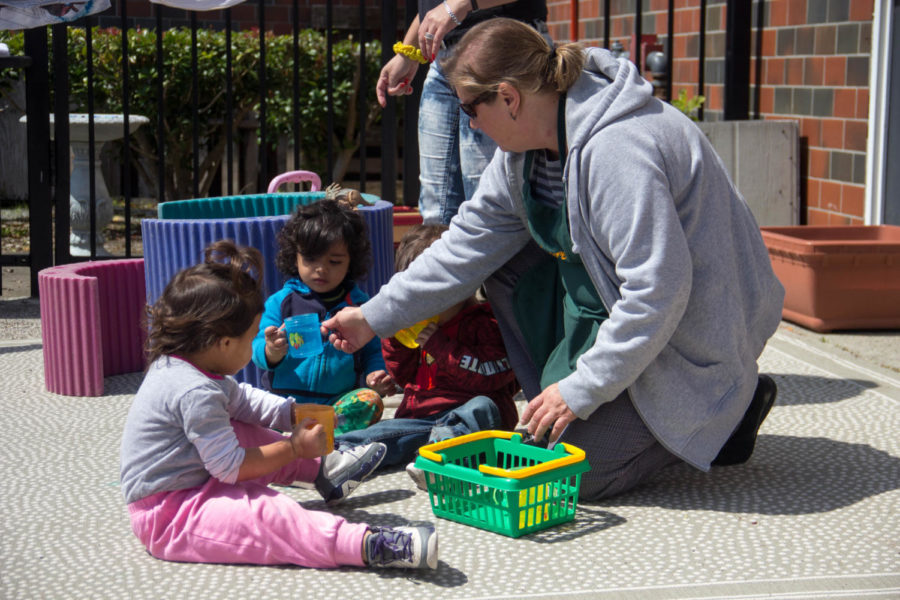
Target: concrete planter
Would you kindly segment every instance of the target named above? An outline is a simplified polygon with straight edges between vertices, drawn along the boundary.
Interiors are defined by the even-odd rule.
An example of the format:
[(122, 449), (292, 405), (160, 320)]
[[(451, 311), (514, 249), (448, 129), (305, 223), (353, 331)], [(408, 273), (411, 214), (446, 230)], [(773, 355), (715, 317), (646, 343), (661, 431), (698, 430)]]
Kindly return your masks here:
[(780, 120), (776, 121), (749, 120), (745, 121), (715, 121), (697, 123), (700, 128), (708, 138), (729, 172), (737, 188), (743, 196), (760, 226), (793, 226), (800, 224), (799, 170), (799, 125), (797, 121)]
[(850, 329), (900, 329), (900, 226), (884, 225), (880, 226), (784, 227), (766, 227), (760, 228), (776, 274), (786, 289), (783, 317), (810, 329), (821, 332)]

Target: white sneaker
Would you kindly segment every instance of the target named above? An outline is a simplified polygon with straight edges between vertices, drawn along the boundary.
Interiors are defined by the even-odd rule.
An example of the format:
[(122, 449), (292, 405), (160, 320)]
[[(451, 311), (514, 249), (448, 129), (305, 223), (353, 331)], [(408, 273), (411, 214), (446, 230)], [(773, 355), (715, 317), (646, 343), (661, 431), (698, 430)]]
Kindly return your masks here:
[(428, 482), (435, 483), (435, 476), (431, 473), (426, 474), (425, 471), (415, 466), (413, 461), (406, 466), (405, 470), (416, 485), (421, 490), (426, 491), (428, 490), (427, 485)]
[(327, 504), (332, 505), (342, 501), (352, 493), (360, 483), (375, 471), (382, 461), (386, 453), (387, 448), (383, 443), (374, 442), (369, 444), (353, 447), (344, 451), (336, 450), (322, 458), (320, 469), (315, 481), (315, 487)]

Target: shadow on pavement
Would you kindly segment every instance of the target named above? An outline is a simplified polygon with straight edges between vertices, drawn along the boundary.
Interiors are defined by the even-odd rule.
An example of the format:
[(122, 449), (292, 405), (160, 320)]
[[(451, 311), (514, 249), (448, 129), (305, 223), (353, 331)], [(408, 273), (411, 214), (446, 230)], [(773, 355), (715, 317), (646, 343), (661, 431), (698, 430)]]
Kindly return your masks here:
[(104, 396), (127, 395), (132, 395), (136, 394), (143, 380), (144, 372), (133, 372), (104, 378)]
[(579, 502), (574, 521), (553, 527), (524, 536), (520, 539), (541, 543), (560, 543), (574, 540), (584, 536), (624, 524), (626, 519), (614, 513), (598, 509), (592, 506), (586, 506)]
[[(373, 481), (371, 477), (364, 481), (354, 494), (339, 504), (329, 507), (322, 500), (306, 501), (300, 503), (309, 510), (318, 510), (339, 513), (353, 521), (366, 520), (360, 519), (360, 515), (369, 515), (363, 510), (366, 508), (404, 500), (416, 495), (415, 491), (408, 489), (397, 489), (377, 491), (366, 493), (366, 482)], [(386, 523), (378, 522), (377, 524), (390, 526), (406, 524), (406, 521), (395, 523)]]
[(23, 340), (22, 345), (11, 345), (0, 348), (0, 356), (8, 354), (12, 354), (20, 352), (39, 350), (42, 348), (42, 344), (38, 343), (30, 343)]
[(793, 406), (817, 404), (829, 404), (838, 402), (858, 396), (862, 390), (876, 388), (878, 384), (872, 381), (861, 379), (847, 379), (791, 374), (773, 374), (772, 376), (778, 387), (778, 393), (775, 406)]
[(775, 435), (761, 435), (755, 453), (747, 464), (728, 467), (715, 467), (707, 474), (686, 465), (678, 465), (666, 470), (655, 480), (631, 493), (610, 500), (617, 505), (636, 506), (653, 506), (678, 510), (697, 510), (778, 515), (795, 515), (821, 513), (836, 510), (900, 487), (900, 459), (866, 444), (848, 443), (820, 437), (799, 437)]

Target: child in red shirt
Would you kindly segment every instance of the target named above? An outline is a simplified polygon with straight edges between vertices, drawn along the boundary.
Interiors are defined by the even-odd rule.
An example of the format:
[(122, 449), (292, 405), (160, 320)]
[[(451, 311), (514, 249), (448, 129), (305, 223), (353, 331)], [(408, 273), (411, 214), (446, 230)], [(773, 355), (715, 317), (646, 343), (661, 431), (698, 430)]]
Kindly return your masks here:
[[(498, 325), (488, 303), (479, 301), (473, 296), (439, 314), (416, 335), (412, 348), (394, 337), (382, 339), (382, 349), (387, 370), (395, 382), (403, 388), (403, 399), (393, 418), (380, 421), (366, 428), (337, 436), (338, 445), (354, 445), (378, 441), (388, 446), (382, 466), (407, 463), (414, 459), (419, 446), (484, 429), (514, 429), (518, 416), (513, 397), (519, 387), (508, 361)], [(397, 272), (403, 270), (448, 228), (443, 225), (420, 225), (409, 231), (400, 242), (395, 260)], [(413, 469), (408, 468), (415, 480), (418, 476)]]

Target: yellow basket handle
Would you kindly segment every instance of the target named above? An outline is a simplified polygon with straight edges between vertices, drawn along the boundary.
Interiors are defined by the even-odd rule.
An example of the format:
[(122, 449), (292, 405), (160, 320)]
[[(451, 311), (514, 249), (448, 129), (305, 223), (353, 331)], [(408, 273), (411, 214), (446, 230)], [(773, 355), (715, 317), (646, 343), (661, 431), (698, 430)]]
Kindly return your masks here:
[(476, 441), (488, 438), (495, 438), (499, 437), (509, 439), (515, 434), (513, 432), (490, 430), (485, 430), (449, 439), (424, 446), (419, 449), (419, 455), (438, 463), (443, 463), (443, 455), (438, 453), (439, 450), (469, 442)]
[[(568, 455), (543, 463), (528, 467), (510, 470), (482, 464), (477, 468), (481, 473), (494, 476), (513, 479), (521, 479), (570, 465), (585, 460), (585, 454), (583, 450), (563, 442), (561, 444)], [(520, 435), (513, 432), (499, 431), (481, 431), (436, 443), (420, 448), (419, 453), (423, 457), (438, 463), (443, 463), (443, 455), (436, 452), (442, 449), (468, 442), (489, 438), (502, 438), (511, 439), (513, 435)]]
[(581, 449), (566, 443), (560, 443), (569, 455), (530, 467), (512, 470), (489, 466), (489, 465), (479, 465), (479, 472), (486, 474), (501, 477), (515, 479), (521, 479), (570, 465), (581, 461), (585, 459), (585, 453)]

